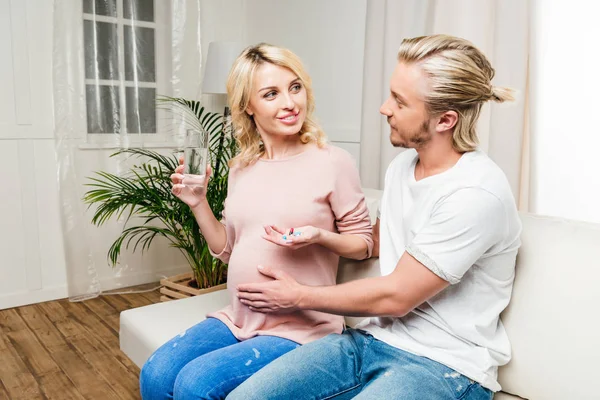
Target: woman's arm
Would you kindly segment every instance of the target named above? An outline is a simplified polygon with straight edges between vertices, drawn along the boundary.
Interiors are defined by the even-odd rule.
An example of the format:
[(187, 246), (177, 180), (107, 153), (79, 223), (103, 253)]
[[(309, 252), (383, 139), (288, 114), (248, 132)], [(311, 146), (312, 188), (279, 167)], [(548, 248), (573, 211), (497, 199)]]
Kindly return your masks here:
[(361, 236), (349, 234), (339, 234), (324, 230), (320, 230), (320, 237), (317, 242), (339, 255), (348, 258), (360, 260), (370, 257), (379, 257), (379, 219), (377, 219), (376, 223), (373, 227), (372, 234), (373, 245), (372, 252), (369, 256), (369, 245)]
[(340, 234), (321, 229), (319, 229), (318, 240), (315, 242), (327, 248), (333, 252), (343, 257), (361, 260), (367, 258), (369, 255), (367, 242), (360, 236), (349, 234)]
[(282, 229), (271, 225), (264, 227), (266, 235), (263, 238), (281, 246), (285, 246), (294, 249), (300, 248), (312, 244), (318, 244), (323, 246), (335, 253), (343, 257), (361, 260), (370, 257), (369, 250), (370, 243), (366, 241), (363, 234), (340, 234), (323, 229), (310, 226), (305, 226), (296, 228)]
[(331, 151), (332, 159), (332, 183), (329, 201), (332, 211), (335, 216), (335, 221), (337, 232), (323, 231), (320, 237), (319, 243), (341, 256), (360, 260), (370, 257), (373, 249), (372, 228), (369, 212), (361, 186), (359, 174), (354, 161), (350, 154), (341, 149), (332, 147)]
[(176, 168), (175, 173), (171, 175), (171, 180), (173, 184), (172, 193), (182, 201), (189, 206), (193, 213), (201, 231), (208, 244), (211, 251), (216, 254), (222, 253), (225, 249), (227, 245), (227, 240), (226, 231), (224, 225), (219, 221), (215, 217), (206, 198), (206, 189), (212, 173), (212, 168), (208, 165), (203, 186), (201, 187), (192, 188), (183, 184), (184, 172), (183, 158), (179, 158), (180, 165)]
[(361, 260), (371, 256), (373, 245), (372, 233), (373, 229), (370, 220), (369, 211), (365, 202), (365, 198), (361, 188), (359, 175), (354, 162), (349, 153), (333, 146), (330, 148), (332, 160), (331, 166), (332, 170), (328, 178), (330, 191), (327, 199), (335, 220), (336, 233), (326, 229), (309, 226), (286, 228), (282, 229), (272, 225), (264, 226), (265, 232), (264, 238), (278, 245), (293, 248), (299, 248), (311, 244), (318, 244), (343, 257)]
[(227, 244), (227, 240), (226, 231), (224, 225), (219, 221), (215, 217), (206, 198), (191, 209), (195, 217), (203, 236), (206, 240), (211, 251), (216, 254), (222, 253)]

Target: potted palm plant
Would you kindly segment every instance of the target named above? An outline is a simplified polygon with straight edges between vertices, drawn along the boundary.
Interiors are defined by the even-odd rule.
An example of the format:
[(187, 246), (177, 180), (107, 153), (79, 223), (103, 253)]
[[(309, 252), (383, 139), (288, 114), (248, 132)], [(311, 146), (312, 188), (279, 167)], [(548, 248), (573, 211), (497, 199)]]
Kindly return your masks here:
[[(112, 218), (126, 217), (124, 228), (108, 250), (107, 258), (113, 267), (118, 263), (122, 248), (145, 251), (157, 236), (166, 238), (171, 246), (180, 250), (191, 267), (190, 280), (185, 276), (178, 276), (173, 279), (162, 280), (161, 283), (171, 286), (171, 290), (163, 288), (161, 292), (171, 298), (184, 297), (190, 294), (198, 294), (200, 289), (214, 288), (226, 283), (227, 265), (210, 255), (207, 243), (200, 231), (197, 221), (188, 206), (171, 194), (170, 176), (179, 164), (177, 154), (163, 155), (155, 151), (141, 148), (129, 148), (115, 152), (111, 157), (124, 154), (139, 158), (142, 162), (132, 166), (126, 174), (121, 176), (102, 171), (95, 172), (86, 185), (91, 188), (85, 194), (83, 200), (89, 206), (96, 205), (92, 220), (93, 225), (100, 226)], [(236, 154), (236, 143), (231, 134), (231, 128), (222, 115), (206, 111), (198, 102), (180, 98), (162, 97), (157, 100), (160, 107), (181, 113), (190, 128), (208, 130), (210, 139), (209, 150), (209, 161), (214, 171), (207, 188), (207, 199), (216, 218), (221, 219), (227, 192), (227, 183), (229, 171), (228, 161)], [(168, 284), (174, 282), (181, 287), (181, 280), (189, 287), (181, 293), (172, 293), (175, 286)], [(141, 217), (141, 223), (132, 223), (134, 217)]]

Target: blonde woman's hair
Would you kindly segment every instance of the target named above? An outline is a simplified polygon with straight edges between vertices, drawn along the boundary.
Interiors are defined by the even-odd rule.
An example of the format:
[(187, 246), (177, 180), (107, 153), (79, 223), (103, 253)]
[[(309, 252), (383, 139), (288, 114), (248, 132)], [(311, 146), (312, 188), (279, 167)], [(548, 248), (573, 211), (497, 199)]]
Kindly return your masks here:
[(433, 35), (406, 39), (402, 41), (398, 53), (398, 61), (410, 64), (414, 63), (419, 66), (428, 78), (428, 90), (425, 96), (425, 102), (430, 116), (439, 115), (446, 111), (453, 110), (458, 113), (458, 119), (453, 132), (453, 147), (460, 152), (465, 152), (475, 150), (478, 144), (476, 125), (483, 104), (490, 100), (501, 102), (514, 100), (512, 89), (492, 86), (491, 81), (495, 74), (495, 70), (483, 53), (467, 40), (447, 35)]
[(306, 90), (307, 98), (307, 107), (305, 120), (299, 132), (300, 139), (303, 143), (316, 142), (320, 148), (326, 144), (326, 137), (322, 129), (313, 117), (314, 103), (314, 98), (311, 79), (298, 56), (287, 49), (263, 43), (261, 43), (244, 49), (234, 63), (228, 77), (227, 86), (227, 93), (236, 140), (239, 148), (239, 154), (231, 160), (230, 165), (244, 167), (254, 162), (264, 154), (264, 149), (253, 117), (247, 114), (246, 110), (249, 104), (255, 71), (264, 63), (268, 63), (289, 69), (298, 77)]

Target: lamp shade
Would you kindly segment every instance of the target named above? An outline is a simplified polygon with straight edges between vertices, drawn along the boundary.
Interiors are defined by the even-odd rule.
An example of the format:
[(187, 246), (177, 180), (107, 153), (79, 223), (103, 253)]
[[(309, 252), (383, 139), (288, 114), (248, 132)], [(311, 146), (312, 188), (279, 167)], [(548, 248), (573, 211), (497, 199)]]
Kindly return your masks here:
[(242, 46), (236, 42), (209, 42), (208, 52), (204, 68), (204, 74), (202, 88), (202, 93), (226, 94), (226, 80), (233, 63), (242, 51)]

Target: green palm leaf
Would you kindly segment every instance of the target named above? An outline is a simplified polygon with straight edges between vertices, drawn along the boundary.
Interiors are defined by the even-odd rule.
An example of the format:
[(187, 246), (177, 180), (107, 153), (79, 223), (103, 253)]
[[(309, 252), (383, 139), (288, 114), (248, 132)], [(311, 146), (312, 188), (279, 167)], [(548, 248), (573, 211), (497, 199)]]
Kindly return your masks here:
[[(122, 177), (105, 171), (98, 171), (88, 178), (86, 185), (89, 189), (82, 199), (89, 207), (96, 206), (91, 220), (94, 225), (101, 226), (110, 220), (125, 217), (124, 229), (119, 236), (112, 244), (107, 255), (110, 264), (114, 266), (118, 264), (122, 249), (146, 252), (157, 237), (161, 237), (168, 241), (171, 246), (180, 250), (187, 260), (194, 273), (196, 281), (201, 288), (220, 284), (226, 280), (227, 265), (210, 256), (207, 244), (189, 207), (171, 194), (171, 186), (170, 176), (179, 164), (177, 155), (164, 155), (149, 149), (131, 148), (115, 152), (111, 157), (125, 155), (139, 159), (139, 164), (134, 164)], [(228, 162), (237, 151), (234, 138), (223, 131), (223, 118), (220, 114), (208, 112), (198, 101), (163, 96), (157, 99), (158, 107), (180, 114), (190, 129), (205, 129), (209, 132), (210, 140), (209, 152), (214, 174), (207, 188), (207, 199), (216, 218), (221, 218), (227, 193), (227, 183), (229, 171)], [(140, 224), (134, 226), (128, 226), (134, 216)]]

